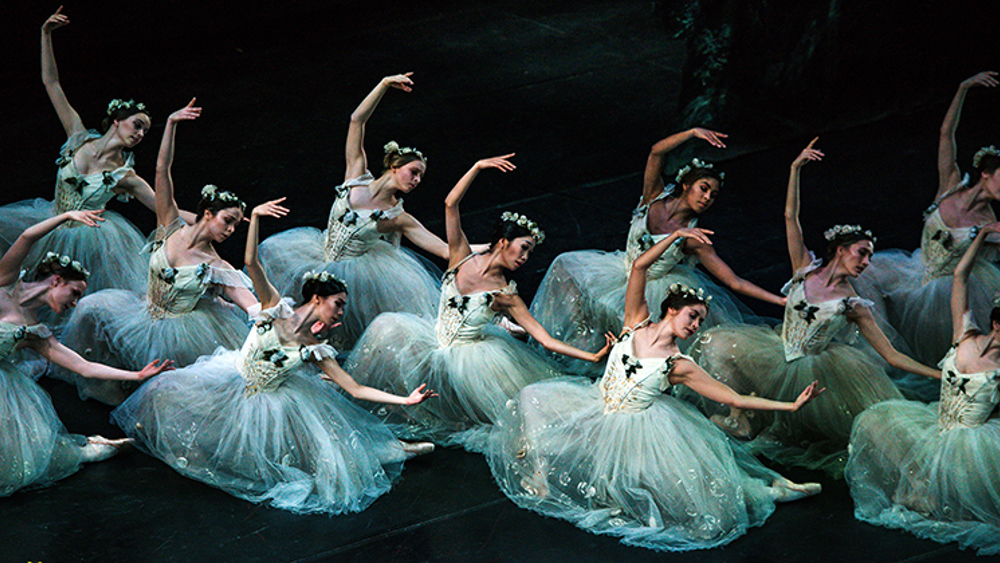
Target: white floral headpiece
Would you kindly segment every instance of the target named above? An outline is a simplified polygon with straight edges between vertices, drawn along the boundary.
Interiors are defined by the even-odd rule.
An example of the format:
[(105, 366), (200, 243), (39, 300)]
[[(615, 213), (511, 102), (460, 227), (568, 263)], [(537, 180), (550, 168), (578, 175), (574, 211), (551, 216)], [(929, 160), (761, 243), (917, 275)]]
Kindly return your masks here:
[(328, 272), (324, 271), (319, 272), (310, 270), (303, 274), (302, 280), (303, 284), (309, 281), (316, 280), (323, 283), (328, 283), (333, 282), (338, 283), (347, 290), (347, 285), (345, 281)]
[(143, 112), (146, 110), (146, 106), (142, 103), (137, 102), (132, 99), (126, 101), (119, 99), (113, 99), (109, 104), (107, 110), (107, 115), (111, 115), (116, 111), (120, 109), (129, 109), (133, 108), (139, 111)]
[[(702, 161), (695, 157), (691, 162), (678, 170), (675, 179), (676, 184), (680, 184), (684, 176), (685, 176), (694, 169), (713, 169), (714, 165), (711, 163), (707, 163)], [(724, 180), (725, 176), (725, 172), (719, 172), (720, 179)]]
[(535, 222), (520, 214), (508, 211), (504, 211), (501, 216), (501, 221), (508, 222), (512, 222), (528, 230), (537, 243), (535, 244), (541, 244), (545, 238), (545, 233), (538, 226)]
[(81, 274), (85, 278), (89, 278), (90, 272), (78, 261), (74, 260), (68, 256), (49, 251), (39, 264), (39, 267), (51, 264), (56, 263), (65, 268), (69, 268)]
[(408, 154), (414, 154), (422, 161), (426, 163), (426, 159), (420, 151), (411, 147), (401, 147), (394, 141), (389, 141), (384, 147), (384, 151), (386, 155), (395, 154), (402, 156)]
[(707, 305), (712, 301), (712, 296), (706, 294), (703, 288), (693, 288), (681, 283), (673, 283), (668, 288), (668, 297), (672, 295), (679, 295), (687, 299), (695, 299)]
[(991, 145), (991, 146), (981, 148), (980, 150), (975, 153), (973, 160), (973, 168), (978, 168), (981, 161), (984, 157), (988, 155), (1000, 158), (1000, 151), (996, 147)]
[(853, 235), (862, 235), (871, 240), (874, 245), (877, 239), (870, 230), (864, 230), (858, 225), (836, 225), (824, 232), (824, 237), (828, 242), (833, 240), (838, 237)]
[(240, 207), (241, 211), (245, 211), (246, 204), (233, 193), (229, 191), (220, 191), (215, 185), (207, 184), (201, 191), (202, 198), (211, 200), (212, 201), (219, 200), (224, 202), (235, 203)]

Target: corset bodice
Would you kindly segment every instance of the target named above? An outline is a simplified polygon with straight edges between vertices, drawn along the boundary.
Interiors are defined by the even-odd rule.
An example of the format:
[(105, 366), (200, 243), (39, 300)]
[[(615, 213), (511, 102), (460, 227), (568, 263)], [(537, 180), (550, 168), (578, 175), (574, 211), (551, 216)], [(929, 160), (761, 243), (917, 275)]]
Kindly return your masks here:
[(368, 186), (374, 179), (369, 171), (362, 176), (351, 180), (336, 188), (336, 197), (329, 215), (324, 251), (325, 258), (333, 262), (363, 255), (375, 244), (383, 241), (397, 246), (399, 242), (399, 233), (383, 233), (378, 231), (378, 221), (392, 219), (403, 213), (402, 199), (389, 210), (373, 209), (353, 209), (350, 204), (350, 193), (353, 188)]
[(608, 357), (605, 372), (599, 383), (606, 413), (613, 412), (640, 412), (649, 407), (658, 396), (670, 387), (669, 376), (679, 358), (691, 360), (690, 357), (680, 353), (664, 358), (637, 358), (634, 351), (633, 333), (629, 332), (613, 347)]

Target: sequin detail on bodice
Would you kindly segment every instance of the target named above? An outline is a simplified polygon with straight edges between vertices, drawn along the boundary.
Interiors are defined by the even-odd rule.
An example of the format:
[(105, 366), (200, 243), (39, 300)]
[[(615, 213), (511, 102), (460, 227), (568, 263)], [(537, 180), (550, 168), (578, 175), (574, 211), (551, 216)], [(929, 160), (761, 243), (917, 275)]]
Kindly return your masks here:
[(923, 283), (942, 277), (951, 276), (962, 257), (970, 246), (978, 231), (978, 227), (952, 228), (946, 225), (941, 216), (939, 207), (934, 207), (925, 220), (921, 241), (921, 255), (924, 265)]
[(218, 285), (227, 285), (250, 288), (253, 284), (246, 275), (236, 270), (213, 267), (207, 263), (175, 267), (171, 266), (167, 258), (165, 240), (179, 229), (183, 223), (175, 222), (164, 237), (148, 245), (148, 249), (152, 251), (149, 264), (147, 299), (147, 308), (152, 319), (175, 318), (188, 314), (194, 310), (201, 298), (214, 298), (218, 293)]
[(32, 325), (19, 325), (6, 322), (0, 321), (0, 361), (3, 361), (13, 354), (19, 344), (27, 338), (32, 336), (41, 339), (45, 339), (52, 335), (51, 331), (44, 325), (40, 324)]
[[(635, 259), (669, 234), (651, 234), (648, 227), (648, 218), (650, 206), (654, 203), (670, 196), (673, 191), (673, 186), (669, 186), (663, 193), (648, 204), (640, 203), (633, 212), (626, 245), (627, 273)], [(678, 238), (656, 261), (649, 269), (647, 273), (647, 278), (653, 280), (661, 278), (669, 273), (678, 263), (693, 263), (696, 259), (683, 253), (684, 243), (685, 238)], [(696, 218), (687, 223), (688, 228), (694, 228), (698, 222)]]
[(459, 292), (455, 279), (460, 264), (444, 274), (442, 281), (442, 288), (437, 321), (435, 327), (439, 346), (446, 347), (471, 343), (481, 339), (484, 328), (497, 321), (500, 314), (492, 309), (494, 295), (500, 293), (512, 296), (517, 293), (515, 281), (509, 282), (506, 288), (492, 291), (484, 291), (463, 295)]
[(942, 432), (954, 428), (975, 428), (985, 423), (1000, 401), (1000, 368), (985, 372), (966, 374), (959, 371), (955, 364), (956, 349), (953, 345), (941, 363), (942, 373), (940, 396), (938, 407), (939, 425)]
[(812, 303), (806, 299), (804, 283), (805, 276), (797, 276), (786, 287), (787, 300), (782, 328), (782, 338), (786, 363), (802, 357), (822, 353), (835, 339), (848, 340), (853, 328), (846, 315), (856, 306), (872, 307), (872, 302), (856, 297), (848, 297)]
[[(125, 164), (114, 170), (99, 171), (84, 175), (78, 173), (74, 160), (74, 155), (86, 142), (102, 136), (93, 131), (76, 133), (65, 143), (56, 162), (58, 168), (55, 191), (55, 205), (57, 214), (72, 210), (99, 210), (104, 208), (108, 201), (115, 197), (122, 201), (127, 201), (132, 198), (128, 193), (117, 194), (113, 191), (120, 180), (133, 170), (133, 157), (131, 153), (125, 153)], [(65, 229), (83, 224), (73, 221), (64, 222), (60, 227)]]
[(612, 349), (608, 357), (605, 372), (599, 383), (600, 389), (604, 403), (604, 412), (641, 412), (648, 408), (660, 394), (670, 387), (669, 376), (677, 361), (681, 359), (693, 360), (688, 356), (680, 353), (664, 358), (639, 358), (635, 355), (633, 333), (628, 332)]
[(276, 321), (289, 318), (294, 314), (290, 299), (285, 298), (276, 306), (261, 312), (254, 327), (249, 333), (245, 342), (235, 363), (236, 368), (245, 381), (244, 395), (249, 397), (258, 393), (275, 391), (291, 375), (294, 370), (307, 361), (320, 361), (327, 357), (336, 357), (336, 350), (325, 342), (309, 345), (282, 345), (274, 325)]
[(401, 199), (389, 210), (371, 209), (352, 209), (349, 199), (352, 188), (368, 186), (375, 179), (369, 171), (362, 176), (348, 181), (336, 188), (336, 198), (330, 211), (324, 249), (325, 260), (338, 261), (364, 255), (377, 241), (384, 241), (398, 247), (400, 237), (399, 233), (382, 233), (377, 230), (379, 221), (393, 219), (403, 213), (403, 203)]

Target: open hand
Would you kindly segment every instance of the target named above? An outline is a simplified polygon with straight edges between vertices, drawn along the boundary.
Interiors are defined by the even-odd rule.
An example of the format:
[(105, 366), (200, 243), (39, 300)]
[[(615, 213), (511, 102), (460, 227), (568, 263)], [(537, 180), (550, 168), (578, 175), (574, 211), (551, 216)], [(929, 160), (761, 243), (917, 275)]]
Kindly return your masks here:
[(411, 406), (419, 404), (430, 398), (440, 396), (431, 389), (427, 389), (427, 384), (425, 383), (419, 386), (406, 398), (405, 405)]
[(701, 128), (695, 128), (691, 130), (695, 137), (704, 140), (713, 146), (719, 148), (727, 148), (722, 139), (728, 138), (728, 135), (723, 133)]
[(168, 123), (176, 123), (183, 120), (194, 120), (201, 116), (202, 107), (195, 107), (196, 98), (192, 98), (192, 100), (183, 108), (172, 113), (168, 118)]
[(53, 30), (70, 24), (68, 16), (61, 13), (63, 6), (60, 6), (55, 13), (50, 16), (44, 23), (42, 27), (42, 33), (49, 33)]
[(814, 138), (792, 163), (792, 167), (798, 168), (809, 161), (820, 161), (825, 156), (824, 153), (814, 148), (815, 143), (818, 141), (818, 137)]
[(618, 339), (614, 333), (609, 331), (610, 332), (605, 333), (606, 344), (599, 351), (595, 353), (591, 361), (594, 363), (598, 363), (604, 360), (608, 355), (612, 347), (617, 343)]
[(412, 91), (413, 82), (411, 78), (414, 72), (407, 72), (407, 73), (385, 77), (382, 81), (387, 86), (408, 92)]
[(979, 73), (974, 76), (967, 79), (960, 84), (961, 88), (968, 89), (974, 86), (996, 87), (1000, 82), (997, 78), (998, 73), (994, 71), (987, 71)]
[(138, 372), (136, 379), (141, 381), (157, 375), (165, 371), (169, 371), (174, 369), (174, 360), (163, 360), (162, 362), (158, 359), (151, 362)]
[(482, 170), (488, 168), (495, 168), (505, 172), (514, 171), (516, 167), (509, 159), (513, 157), (516, 153), (511, 153), (506, 155), (479, 160), (475, 165), (477, 169)]
[(106, 221), (102, 216), (104, 209), (98, 210), (78, 210), (68, 211), (63, 214), (69, 220), (75, 221), (91, 227), (100, 227), (99, 223)]
[(818, 388), (818, 381), (815, 381), (805, 388), (794, 403), (793, 410), (797, 410), (807, 404), (826, 391), (826, 388)]
[(674, 232), (678, 237), (691, 239), (707, 245), (713, 245), (708, 235), (714, 234), (714, 231), (706, 229), (694, 227), (690, 228), (685, 227), (675, 230)]
[(255, 207), (252, 211), (251, 215), (257, 217), (265, 216), (270, 217), (281, 218), (288, 214), (290, 210), (280, 204), (288, 198), (286, 197), (282, 197), (277, 199), (266, 202)]

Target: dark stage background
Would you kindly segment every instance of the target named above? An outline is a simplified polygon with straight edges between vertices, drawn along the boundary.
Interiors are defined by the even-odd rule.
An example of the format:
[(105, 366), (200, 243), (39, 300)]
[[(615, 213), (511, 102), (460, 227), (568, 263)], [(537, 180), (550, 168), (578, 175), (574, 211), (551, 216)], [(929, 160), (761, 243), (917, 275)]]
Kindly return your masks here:
[[(443, 236), (442, 199), (456, 180), (479, 158), (516, 151), (516, 173), (483, 173), (462, 205), (469, 236), (484, 241), (499, 213), (510, 208), (538, 220), (549, 236), (515, 278), (528, 301), (555, 255), (578, 248), (622, 249), (649, 146), (683, 127), (702, 124), (731, 134), (726, 151), (691, 143), (677, 157), (714, 160), (727, 174), (723, 194), (700, 224), (714, 230), (718, 253), (743, 277), (776, 291), (790, 275), (781, 216), (788, 164), (815, 134), (828, 157), (803, 173), (803, 221), (812, 247), (819, 248), (822, 230), (835, 223), (862, 223), (879, 234), (879, 247), (913, 249), (919, 244), (920, 216), (936, 190), (935, 156), (939, 123), (959, 82), (978, 71), (997, 69), (998, 2), (721, 0), (678, 2), (549, 1), (465, 2), (438, 0), (409, 3), (341, 0), (246, 4), (210, 2), (90, 2), (65, 5), (72, 24), (53, 33), (62, 86), (87, 125), (97, 127), (110, 98), (136, 98), (152, 109), (155, 127), (136, 151), (137, 173), (151, 180), (164, 118), (196, 95), (204, 116), (180, 127), (173, 171), (181, 205), (193, 209), (201, 186), (210, 182), (239, 193), (250, 204), (285, 195), (293, 214), (264, 224), (264, 236), (297, 225), (325, 226), (333, 187), (343, 180), (343, 145), (350, 112), (383, 75), (414, 71), (414, 92), (389, 91), (369, 123), (366, 146), (374, 169), (384, 143), (392, 139), (428, 154), (428, 177), (406, 200), (407, 210)], [(515, 508), (498, 492), (481, 457), (447, 449), (410, 463), (396, 489), (360, 515), (305, 518), (246, 503), (182, 477), (136, 451), (89, 468), (51, 488), (0, 499), (0, 561), (151, 560), (598, 561), (614, 558), (734, 561), (826, 560), (955, 561), (971, 554), (856, 522), (844, 482), (824, 481), (823, 496), (780, 508), (767, 524), (722, 550), (667, 556), (633, 548)], [(5, 9), (2, 37), (4, 125), (0, 132), (1, 203), (52, 195), (57, 149), (66, 139), (39, 79), (39, 26), (57, 6), (23, 2)], [(959, 131), (960, 166), (968, 168), (975, 149), (996, 142), (999, 92), (979, 88), (969, 95)], [(104, 406), (79, 402), (65, 385), (45, 382), (70, 432), (116, 434)], [(147, 232), (154, 227), (154, 214), (137, 204), (111, 204)], [(241, 231), (218, 250), (238, 268), (245, 238)], [(757, 312), (778, 317), (777, 308), (748, 302)], [(791, 478), (822, 480), (817, 474), (790, 471)]]

